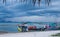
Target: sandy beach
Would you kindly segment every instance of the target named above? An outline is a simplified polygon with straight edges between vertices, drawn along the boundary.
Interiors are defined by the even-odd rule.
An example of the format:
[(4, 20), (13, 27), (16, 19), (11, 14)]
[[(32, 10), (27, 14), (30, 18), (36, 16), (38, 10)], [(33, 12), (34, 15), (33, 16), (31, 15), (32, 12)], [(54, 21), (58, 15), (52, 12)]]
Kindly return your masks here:
[(53, 37), (51, 35), (53, 34), (60, 33), (60, 30), (55, 30), (57, 31), (45, 31), (33, 32), (27, 32), (15, 33), (8, 33), (0, 34), (0, 37)]

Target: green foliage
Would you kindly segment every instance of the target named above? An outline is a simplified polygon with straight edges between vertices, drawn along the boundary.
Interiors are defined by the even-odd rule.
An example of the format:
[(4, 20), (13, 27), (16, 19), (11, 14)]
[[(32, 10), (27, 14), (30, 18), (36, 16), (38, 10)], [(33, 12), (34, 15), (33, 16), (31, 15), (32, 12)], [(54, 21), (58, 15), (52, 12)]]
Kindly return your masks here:
[(53, 36), (60, 36), (60, 33), (56, 33), (58, 34), (52, 35)]

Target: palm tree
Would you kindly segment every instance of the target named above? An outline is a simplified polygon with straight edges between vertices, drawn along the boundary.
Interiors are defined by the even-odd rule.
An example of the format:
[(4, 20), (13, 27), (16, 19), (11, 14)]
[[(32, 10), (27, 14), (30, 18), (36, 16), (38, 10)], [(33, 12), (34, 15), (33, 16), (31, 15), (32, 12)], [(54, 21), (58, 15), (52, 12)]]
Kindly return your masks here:
[[(46, 2), (48, 6), (50, 5), (51, 1), (52, 0), (45, 0), (45, 4)], [(35, 5), (37, 0), (32, 0), (34, 7)], [(38, 0), (38, 4), (40, 7), (41, 0)]]
[[(38, 3), (39, 7), (42, 0), (32, 0), (32, 3), (34, 7), (36, 3), (36, 1), (38, 1)], [(45, 3), (49, 6), (51, 2), (51, 0), (45, 0)], [(18, 0), (20, 1), (24, 3), (25, 1), (27, 4), (27, 0)], [(6, 3), (6, 0), (3, 0), (3, 3)], [(17, 1), (17, 0), (16, 0), (16, 1)]]
[(3, 3), (6, 3), (6, 0), (3, 0)]
[(52, 0), (45, 0), (45, 4), (46, 2), (48, 6), (50, 5), (51, 1)]
[(38, 4), (40, 7), (41, 0), (38, 0)]
[(21, 2), (25, 2), (27, 0), (21, 0)]
[(33, 6), (35, 6), (36, 0), (32, 0), (33, 4)]
[(27, 3), (27, 0), (24, 0), (22, 1)]

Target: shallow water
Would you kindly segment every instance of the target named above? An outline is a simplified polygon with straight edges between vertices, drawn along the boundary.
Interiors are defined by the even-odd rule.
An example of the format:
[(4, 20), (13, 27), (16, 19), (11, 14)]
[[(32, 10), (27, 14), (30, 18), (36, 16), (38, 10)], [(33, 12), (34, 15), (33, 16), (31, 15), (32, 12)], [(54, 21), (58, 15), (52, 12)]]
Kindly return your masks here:
[(17, 30), (17, 26), (16, 25), (20, 23), (0, 23), (0, 31), (4, 31), (11, 32), (19, 32)]
[[(0, 23), (0, 31), (4, 31), (11, 32), (18, 32), (18, 28), (17, 30), (18, 26), (17, 25), (22, 23)], [(33, 27), (33, 24), (34, 23), (29, 23), (29, 25), (32, 25)], [(34, 24), (34, 25), (38, 25), (36, 26), (41, 27), (37, 24)], [(53, 26), (55, 25), (50, 24)], [(44, 23), (43, 22), (43, 24), (44, 24)]]

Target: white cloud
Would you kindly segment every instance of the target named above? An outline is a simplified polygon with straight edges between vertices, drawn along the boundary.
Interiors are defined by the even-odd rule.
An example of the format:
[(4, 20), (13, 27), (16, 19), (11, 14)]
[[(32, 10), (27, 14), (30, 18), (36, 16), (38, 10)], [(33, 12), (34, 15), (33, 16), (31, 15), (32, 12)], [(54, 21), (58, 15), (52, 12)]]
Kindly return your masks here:
[[(24, 21), (31, 21), (31, 22), (35, 22), (36, 21), (37, 22), (41, 21), (41, 22), (54, 22), (55, 21), (55, 18), (57, 18), (57, 22), (60, 22), (60, 20), (59, 20), (60, 18), (57, 18), (57, 17), (46, 17), (46, 16), (39, 16), (37, 15), (38, 13), (37, 12), (41, 13), (40, 12), (42, 12), (47, 10), (48, 11), (48, 10), (52, 10), (52, 11), (55, 10), (55, 11), (60, 11), (60, 0), (58, 1), (56, 0), (56, 1), (52, 1), (52, 5), (51, 6), (48, 6), (45, 8), (43, 5), (45, 4), (42, 3), (43, 5), (42, 6), (43, 8), (41, 9), (39, 8), (38, 9), (37, 8), (35, 10), (31, 8), (31, 9), (28, 8), (29, 10), (26, 11), (23, 11), (23, 10), (25, 7), (22, 9), (20, 6), (20, 4), (17, 5), (17, 4), (15, 4), (7, 7), (7, 6), (5, 6), (7, 11), (12, 11), (11, 15), (13, 13), (13, 16), (23, 16), (23, 17), (16, 17), (14, 18), (14, 17), (13, 18), (7, 18), (6, 21), (17, 21), (17, 22), (22, 22), (23, 21), (24, 22)], [(25, 15), (28, 15), (29, 12), (31, 12), (34, 13), (36, 16), (33, 15), (33, 16), (30, 15), (30, 16), (25, 16)], [(2, 13), (0, 13), (1, 15)], [(15, 1), (15, 0), (14, 0)], [(19, 7), (18, 6), (19, 6)], [(18, 8), (17, 8), (18, 7)], [(19, 7), (20, 7), (20, 8)], [(22, 11), (22, 12), (21, 11)], [(34, 13), (35, 12), (35, 13)], [(23, 15), (24, 15), (24, 16)], [(1, 17), (2, 17), (2, 16)]]
[[(41, 4), (43, 8), (44, 9), (40, 9), (40, 8), (35, 10), (33, 9), (34, 10), (29, 9), (31, 10), (27, 10), (27, 12), (35, 12), (48, 10), (53, 10), (60, 11), (60, 3), (59, 5), (60, 1), (60, 0), (55, 1), (57, 0), (52, 0), (51, 4), (52, 2), (51, 6), (47, 6), (45, 9), (44, 4), (45, 3), (41, 3)], [(15, 7), (17, 6), (21, 6), (19, 3), (18, 5), (16, 4), (10, 6), (9, 4), (8, 8), (6, 5), (7, 10), (8, 10), (12, 11), (17, 12), (21, 10), (19, 7), (19, 9)], [(17, 0), (12, 0), (15, 1)], [(23, 3), (22, 5), (24, 5)], [(27, 5), (27, 7), (28, 7), (28, 6)], [(31, 5), (31, 7), (32, 7), (32, 6)], [(22, 8), (23, 8), (23, 7), (22, 6)], [(25, 9), (25, 8), (24, 7), (24, 9)], [(24, 10), (24, 12), (25, 12), (25, 11)]]
[(45, 17), (47, 16), (26, 16), (22, 17), (18, 17), (12, 18), (7, 18), (6, 21), (10, 21), (17, 22), (57, 22), (55, 21), (60, 22), (59, 18), (60, 19), (60, 18), (55, 17), (53, 16)]

